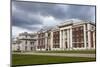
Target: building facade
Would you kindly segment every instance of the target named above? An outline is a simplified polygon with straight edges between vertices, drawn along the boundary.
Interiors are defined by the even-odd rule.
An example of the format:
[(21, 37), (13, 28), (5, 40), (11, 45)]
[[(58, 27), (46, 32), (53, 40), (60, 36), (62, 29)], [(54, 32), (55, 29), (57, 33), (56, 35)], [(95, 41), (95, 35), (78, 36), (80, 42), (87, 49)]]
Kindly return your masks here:
[[(74, 50), (89, 49), (95, 49), (96, 43), (96, 32), (95, 27), (96, 27), (94, 23), (93, 22), (81, 21), (75, 22), (77, 21), (71, 20), (70, 20), (53, 27), (46, 27), (42, 29), (35, 34), (29, 35), (31, 34), (27, 34), (27, 36), (24, 34), (26, 33), (22, 34), (20, 34), (19, 39), (20, 43), (21, 41), (20, 45), (24, 45), (20, 47), (24, 48), (23, 49), (23, 50), (28, 51), (34, 51), (34, 50), (38, 51), (42, 51), (57, 50)], [(24, 35), (24, 37), (25, 37), (27, 38), (20, 38)]]
[(15, 41), (13, 41), (12, 45), (13, 43), (12, 48), (12, 50), (15, 51), (35, 51), (36, 50), (37, 40), (36, 41), (37, 38), (36, 33), (32, 34), (34, 33), (30, 33), (24, 32), (25, 33), (20, 33), (18, 37), (17, 37)]
[(95, 35), (95, 24), (91, 23), (81, 22), (82, 23), (78, 22), (80, 23), (70, 23), (62, 25), (59, 26), (60, 30), (60, 45), (61, 47), (59, 48), (66, 49), (95, 49), (95, 38), (96, 40)]
[[(95, 35), (95, 24), (89, 22), (85, 22), (83, 21), (79, 22), (75, 23), (77, 22), (74, 23), (74, 21), (68, 21), (64, 23), (57, 26), (55, 30), (54, 28), (49, 31), (50, 32), (48, 33), (43, 34), (47, 37), (47, 41), (43, 41), (48, 43), (43, 46), (45, 46), (49, 45), (49, 48), (51, 50), (71, 50), (75, 49), (73, 50), (82, 49), (95, 49), (95, 38), (96, 40)], [(49, 49), (46, 47), (43, 49), (45, 50)], [(37, 44), (40, 45), (41, 45), (41, 43)], [(49, 36), (47, 35), (49, 34)], [(49, 37), (49, 41), (48, 40)]]

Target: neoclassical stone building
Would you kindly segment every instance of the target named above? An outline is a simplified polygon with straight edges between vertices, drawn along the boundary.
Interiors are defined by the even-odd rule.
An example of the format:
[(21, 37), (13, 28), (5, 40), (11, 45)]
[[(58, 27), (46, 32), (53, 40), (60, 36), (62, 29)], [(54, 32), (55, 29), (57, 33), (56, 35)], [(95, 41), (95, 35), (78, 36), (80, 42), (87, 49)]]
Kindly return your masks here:
[(74, 22), (73, 20), (71, 24), (71, 22), (60, 25), (59, 24), (60, 32), (60, 48), (65, 49), (95, 49), (95, 38), (96, 40), (95, 35), (95, 24), (91, 23), (92, 22), (88, 22), (80, 21), (82, 22), (72, 23)]
[[(45, 31), (44, 30), (40, 32), (40, 34), (37, 35), (39, 36), (41, 34), (41, 36), (43, 39), (39, 40), (41, 39), (36, 40), (38, 41), (38, 46), (42, 46), (41, 47), (36, 49), (43, 50), (65, 50), (80, 49), (95, 49), (95, 38), (96, 40), (95, 36), (95, 32), (96, 34), (95, 29), (95, 24), (92, 22), (80, 21), (82, 22), (76, 22), (72, 20), (68, 21), (67, 21), (61, 24), (60, 24), (53, 28)], [(39, 37), (37, 37), (39, 38), (41, 38)]]
[(23, 32), (25, 33), (20, 33), (18, 37), (17, 36), (16, 40), (12, 41), (12, 50), (15, 51), (35, 51), (36, 49), (37, 41), (36, 43), (37, 35), (36, 37), (37, 33), (31, 33)]
[[(51, 27), (45, 27), (41, 29), (41, 30), (34, 34), (31, 34), (31, 35), (27, 33), (19, 34), (19, 36), (17, 40), (18, 40), (21, 42), (19, 43), (21, 46), (20, 50), (27, 51), (35, 51), (33, 50), (39, 51), (43, 51), (47, 50), (45, 51), (54, 50), (75, 50), (90, 49), (95, 49), (96, 41), (96, 36), (95, 23), (87, 21), (83, 21), (67, 20), (69, 21), (65, 21), (65, 22), (55, 26)], [(26, 38), (23, 38), (24, 37)]]

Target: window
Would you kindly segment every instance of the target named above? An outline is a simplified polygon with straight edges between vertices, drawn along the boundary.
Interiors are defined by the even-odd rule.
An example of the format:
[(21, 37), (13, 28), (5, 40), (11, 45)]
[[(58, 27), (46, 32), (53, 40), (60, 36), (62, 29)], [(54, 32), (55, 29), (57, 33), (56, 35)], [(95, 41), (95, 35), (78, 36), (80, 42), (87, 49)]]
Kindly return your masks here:
[(74, 42), (75, 40), (73, 37), (72, 41)]
[(79, 34), (76, 34), (76, 37), (79, 37)]
[(27, 46), (25, 46), (25, 50), (27, 50)]
[(92, 30), (94, 30), (94, 27), (92, 25)]
[(81, 44), (83, 48), (84, 46), (83, 42), (82, 44)]
[(84, 38), (81, 38), (81, 42), (85, 41), (84, 40)]
[(77, 27), (76, 30), (77, 31), (80, 29)]
[(80, 35), (82, 38), (84, 34), (82, 33)]
[(32, 42), (29, 43), (32, 44)]
[(25, 38), (27, 38), (27, 35), (25, 35)]
[(80, 30), (83, 30), (83, 27), (80, 27)]
[(20, 47), (19, 45), (17, 50), (20, 51)]
[(31, 47), (31, 50), (33, 50), (33, 47)]
[(34, 44), (34, 42), (30, 42), (30, 44)]
[(59, 45), (55, 45), (57, 44), (53, 45), (53, 48), (59, 48)]
[(82, 46), (82, 44), (78, 44), (78, 47), (81, 48)]
[(79, 42), (79, 38), (77, 38), (77, 42)]
[(25, 41), (25, 44), (27, 44), (27, 41)]
[(77, 44), (75, 43), (73, 43), (73, 47), (76, 48), (77, 46)]

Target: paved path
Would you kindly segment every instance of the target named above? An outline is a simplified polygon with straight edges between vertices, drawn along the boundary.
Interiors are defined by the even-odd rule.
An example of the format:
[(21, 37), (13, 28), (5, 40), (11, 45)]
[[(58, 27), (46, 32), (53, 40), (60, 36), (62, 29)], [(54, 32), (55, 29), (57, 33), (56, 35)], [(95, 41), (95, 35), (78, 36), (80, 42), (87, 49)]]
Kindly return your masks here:
[(95, 54), (85, 54), (73, 53), (36, 53), (30, 52), (27, 52), (23, 53), (12, 53), (15, 54), (19, 54), (32, 55), (41, 55), (54, 56), (60, 56), (73, 57), (82, 57), (95, 58)]

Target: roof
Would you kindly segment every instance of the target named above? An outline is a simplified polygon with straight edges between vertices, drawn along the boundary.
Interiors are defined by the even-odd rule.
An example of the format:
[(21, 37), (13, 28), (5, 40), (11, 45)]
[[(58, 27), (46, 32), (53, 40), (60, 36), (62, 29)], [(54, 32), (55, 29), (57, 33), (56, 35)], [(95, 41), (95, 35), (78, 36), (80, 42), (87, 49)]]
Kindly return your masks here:
[(58, 31), (59, 30), (59, 26), (57, 25), (51, 29), (53, 30), (51, 31)]
[(49, 31), (54, 27), (52, 26), (45, 26), (41, 28), (38, 32), (45, 32)]
[(32, 33), (22, 32), (24, 33), (20, 33), (19, 36), (24, 36), (28, 35), (29, 36), (33, 36), (37, 34), (38, 33)]
[(87, 23), (88, 25), (88, 23), (94, 25), (95, 25), (95, 23), (91, 21), (88, 21), (76, 19), (68, 19), (70, 20), (66, 20), (65, 22), (59, 24), (58, 26), (61, 27), (66, 26), (75, 25)]

